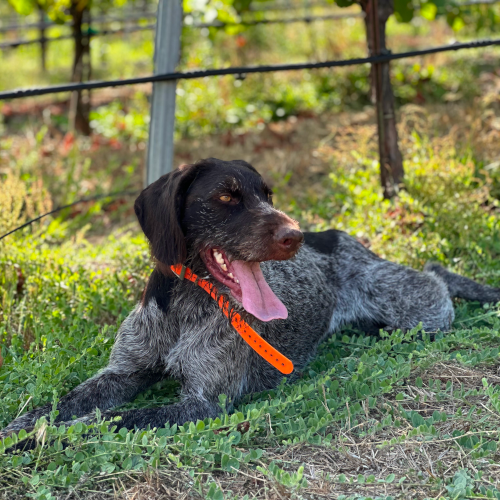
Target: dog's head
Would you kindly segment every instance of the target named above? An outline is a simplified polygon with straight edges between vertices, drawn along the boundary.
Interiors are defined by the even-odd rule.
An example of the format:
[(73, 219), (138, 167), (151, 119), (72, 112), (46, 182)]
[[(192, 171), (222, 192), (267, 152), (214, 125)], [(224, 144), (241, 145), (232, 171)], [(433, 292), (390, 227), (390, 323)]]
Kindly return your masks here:
[(166, 267), (181, 263), (189, 265), (199, 254), (207, 271), (215, 280), (229, 288), (233, 297), (250, 313), (262, 320), (266, 321), (287, 316), (286, 309), (266, 283), (260, 268), (260, 262), (271, 260), (287, 260), (295, 255), (304, 239), (296, 222), (283, 213), (273, 208), (271, 191), (256, 170), (245, 161), (224, 161), (211, 158), (192, 165), (183, 165), (176, 170), (162, 177), (144, 190), (135, 202), (135, 211), (141, 226), (150, 243), (153, 256)]

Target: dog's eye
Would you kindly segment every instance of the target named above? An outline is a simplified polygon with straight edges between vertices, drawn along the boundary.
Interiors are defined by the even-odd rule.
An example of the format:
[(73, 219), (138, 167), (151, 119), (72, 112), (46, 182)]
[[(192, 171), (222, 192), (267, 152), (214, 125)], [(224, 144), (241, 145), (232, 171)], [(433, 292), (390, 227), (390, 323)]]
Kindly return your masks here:
[(227, 203), (232, 201), (232, 197), (228, 195), (221, 195), (219, 198), (220, 201)]

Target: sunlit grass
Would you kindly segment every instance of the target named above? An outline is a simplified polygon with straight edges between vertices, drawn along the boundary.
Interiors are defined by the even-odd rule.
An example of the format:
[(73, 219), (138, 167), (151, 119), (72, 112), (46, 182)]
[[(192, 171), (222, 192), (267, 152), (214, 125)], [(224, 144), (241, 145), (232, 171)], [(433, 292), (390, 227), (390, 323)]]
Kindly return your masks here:
[[(193, 498), (356, 498), (500, 498), (498, 470), (499, 363), (500, 325), (498, 307), (457, 302), (454, 329), (431, 340), (426, 334), (395, 332), (378, 339), (347, 328), (324, 343), (298, 382), (246, 397), (229, 416), (221, 409), (220, 418), (165, 429), (114, 432), (112, 425), (58, 427), (40, 421), (36, 431), (42, 438), (35, 452), (5, 453), (12, 440), (0, 444), (0, 499), (65, 499), (73, 487), (80, 498), (113, 491), (127, 498), (151, 498), (165, 490), (173, 499), (189, 493)], [(381, 256), (420, 269), (426, 260), (436, 260), (460, 273), (492, 285), (500, 285), (500, 195), (498, 78), (495, 74), (498, 48), (395, 63), (393, 69), (398, 108), (400, 143), (405, 162), (406, 188), (393, 201), (383, 200), (379, 183), (375, 121), (368, 97), (368, 68), (248, 76), (243, 82), (230, 77), (179, 82), (177, 106), (177, 161), (192, 161), (210, 155), (251, 160), (274, 185), (276, 206), (298, 219), (305, 230), (342, 229)], [(0, 429), (20, 412), (55, 401), (106, 365), (117, 328), (138, 299), (152, 267), (147, 244), (134, 219), (131, 198), (103, 201), (70, 209), (0, 241)], [(68, 135), (64, 114), (5, 121), (0, 151), (0, 234), (50, 207), (94, 193), (141, 187), (150, 106), (144, 89), (92, 111), (93, 138)], [(256, 29), (242, 34), (249, 43), (220, 32), (212, 39), (187, 31), (182, 68), (358, 56), (365, 54), (363, 27), (359, 19), (318, 24), (313, 35), (306, 25)], [(127, 77), (152, 71), (152, 35), (144, 33), (121, 38), (95, 39), (93, 51), (95, 78)], [(0, 88), (67, 81), (71, 58), (71, 42), (49, 48), (49, 74), (41, 76), (36, 46), (0, 54)], [(429, 25), (403, 25), (389, 22), (390, 40), (401, 40), (394, 50), (446, 42), (451, 32), (441, 22), (429, 41)], [(167, 380), (136, 398), (127, 408), (166, 404), (179, 400), (179, 385)], [(22, 431), (14, 440), (29, 437)]]
[[(58, 427), (39, 422), (37, 432), (45, 438), (34, 452), (1, 454), (2, 483), (13, 500), (28, 493), (41, 500), (51, 499), (72, 486), (83, 499), (92, 491), (116, 487), (133, 492), (143, 490), (154, 473), (158, 484), (181, 480), (177, 489), (205, 499), (250, 493), (246, 478), (253, 476), (269, 495), (274, 491), (306, 498), (320, 487), (334, 498), (373, 498), (373, 493), (398, 495), (403, 489), (417, 499), (423, 490), (428, 498), (474, 498), (470, 495), (497, 495), (497, 414), (499, 410), (496, 368), (499, 354), (499, 321), (497, 307), (484, 309), (475, 304), (457, 303), (457, 319), (452, 331), (431, 341), (427, 335), (394, 333), (377, 340), (348, 329), (326, 341), (299, 381), (262, 394), (247, 396), (230, 416), (221, 411), (221, 417), (160, 430), (114, 431), (112, 425)], [(22, 411), (57, 399), (105, 366), (118, 326), (135, 303), (151, 269), (146, 242), (135, 224), (118, 230), (97, 244), (88, 242), (83, 231), (70, 230), (62, 219), (53, 219), (32, 231), (3, 241), (0, 253), (1, 313), (0, 428)], [(305, 228), (322, 229), (333, 227), (347, 231), (382, 256), (420, 268), (426, 259), (437, 260), (465, 274), (496, 285), (500, 280), (500, 254), (498, 202), (493, 196), (496, 180), (479, 159), (474, 128), (440, 135), (426, 135), (424, 121), (416, 125), (416, 117), (405, 116), (405, 123), (417, 130), (404, 136), (407, 190), (393, 201), (383, 200), (378, 181), (372, 125), (359, 127), (357, 135), (335, 135), (338, 148), (324, 140), (321, 151), (332, 170), (315, 193), (307, 189), (302, 193), (284, 183), (275, 187), (277, 206), (299, 218)], [(178, 400), (178, 385), (167, 381), (139, 396), (128, 408), (167, 404)], [(352, 457), (354, 445), (363, 451), (363, 458), (378, 450), (378, 459), (361, 470)], [(23, 432), (0, 445), (0, 449), (30, 437)], [(463, 497), (439, 493), (443, 488), (465, 492)], [(335, 456), (336, 468), (318, 457)], [(456, 141), (461, 133), (470, 139), (462, 146)]]

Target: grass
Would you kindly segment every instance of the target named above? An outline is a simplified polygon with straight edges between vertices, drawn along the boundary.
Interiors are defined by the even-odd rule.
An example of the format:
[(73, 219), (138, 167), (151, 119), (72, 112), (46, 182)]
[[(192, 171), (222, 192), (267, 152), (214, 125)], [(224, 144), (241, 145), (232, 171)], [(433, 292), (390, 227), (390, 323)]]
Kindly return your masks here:
[[(0, 499), (79, 499), (262, 498), (425, 499), (500, 498), (499, 454), (500, 380), (500, 312), (497, 305), (486, 306), (456, 301), (456, 320), (450, 332), (396, 332), (371, 338), (349, 327), (327, 339), (295, 385), (283, 383), (276, 390), (246, 396), (228, 416), (222, 396), (220, 417), (162, 429), (115, 432), (112, 422), (66, 427), (40, 420), (32, 436), (22, 432), (0, 444)], [(500, 117), (498, 52), (494, 51), (448, 55), (393, 65), (401, 148), (405, 159), (406, 187), (394, 201), (383, 200), (379, 186), (375, 118), (367, 96), (366, 68), (337, 72), (298, 73), (186, 82), (179, 85), (176, 163), (189, 162), (204, 157), (243, 158), (255, 165), (275, 188), (277, 206), (299, 220), (303, 229), (322, 230), (331, 227), (345, 230), (382, 257), (421, 269), (426, 260), (437, 260), (460, 273), (492, 285), (500, 284)], [(0, 428), (24, 411), (58, 399), (106, 365), (116, 330), (138, 299), (152, 269), (147, 246), (136, 225), (130, 197), (76, 206), (0, 241)], [(0, 143), (0, 235), (45, 209), (91, 194), (141, 187), (148, 119), (147, 87), (108, 103), (109, 97), (97, 96), (92, 118), (95, 134), (89, 139), (67, 133), (64, 104), (39, 105), (48, 112), (37, 114), (32, 100), (24, 113), (11, 102)], [(191, 42), (196, 49), (183, 55), (185, 67), (363, 55), (361, 26), (342, 21), (334, 33), (325, 22), (317, 29), (314, 48), (307, 27), (260, 29), (243, 33), (244, 41), (218, 33)], [(1, 55), (2, 67), (20, 69), (0, 74), (0, 87), (65, 80), (70, 44), (49, 56), (50, 73), (40, 81), (33, 48)], [(108, 66), (96, 67), (96, 75), (115, 77), (149, 71), (152, 49), (145, 34), (137, 34), (133, 45), (118, 39), (101, 48)], [(179, 399), (179, 384), (167, 379), (122, 408), (167, 405)], [(390, 24), (401, 49), (414, 47), (430, 26)], [(7, 452), (8, 445), (35, 436), (39, 447), (29, 452)], [(432, 43), (443, 43), (452, 33), (441, 23), (433, 24)]]
[[(40, 442), (36, 451), (9, 453), (3, 450), (12, 442), (29, 438), (24, 432), (0, 444), (0, 498), (18, 498), (178, 498), (184, 495), (190, 498), (500, 498), (498, 456), (500, 318), (498, 307), (456, 302), (456, 320), (451, 332), (438, 332), (433, 341), (428, 334), (395, 332), (375, 339), (347, 327), (324, 343), (297, 383), (246, 397), (229, 416), (221, 398), (221, 417), (157, 430), (114, 431), (113, 423), (101, 422), (90, 428), (82, 424), (66, 427), (40, 421), (34, 433)], [(325, 170), (321, 173), (295, 171), (284, 181), (278, 168), (265, 171), (275, 182), (279, 206), (300, 219), (304, 228), (336, 227), (346, 230), (385, 257), (420, 268), (427, 259), (440, 260), (455, 270), (489, 283), (498, 285), (500, 245), (495, 171), (491, 166), (498, 154), (495, 122), (476, 121), (473, 111), (453, 108), (455, 113), (471, 116), (469, 125), (438, 132), (443, 113), (422, 117), (423, 110), (404, 110), (400, 132), (406, 159), (407, 189), (393, 202), (383, 200), (378, 185), (374, 131), (370, 116), (356, 125), (334, 127), (312, 145)], [(76, 229), (107, 213), (97, 204), (94, 213), (60, 217), (2, 242), (0, 277), (2, 281), (0, 427), (21, 412), (57, 399), (105, 366), (117, 328), (137, 300), (150, 271), (147, 246), (135, 225), (116, 228), (109, 237), (96, 239)], [(128, 408), (167, 404), (178, 399), (179, 385), (167, 380), (138, 397)], [(11, 199), (40, 199), (28, 170), (23, 173), (17, 182), (10, 176)], [(497, 108), (486, 97), (474, 107), (479, 117)], [(23, 212), (11, 223), (22, 221)], [(279, 158), (281, 147), (272, 151)], [(303, 124), (310, 129), (314, 119)]]

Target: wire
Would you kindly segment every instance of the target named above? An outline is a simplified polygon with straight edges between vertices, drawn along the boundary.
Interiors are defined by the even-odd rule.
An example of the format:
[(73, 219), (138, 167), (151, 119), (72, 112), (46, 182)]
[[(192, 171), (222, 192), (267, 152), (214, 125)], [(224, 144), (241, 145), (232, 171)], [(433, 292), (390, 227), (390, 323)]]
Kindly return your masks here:
[[(360, 18), (364, 17), (364, 13), (361, 12), (357, 13), (333, 14), (314, 16), (308, 16), (283, 19), (274, 19), (252, 20), (237, 22), (219, 22), (186, 24), (185, 27), (190, 28), (210, 28), (208, 27), (222, 28), (232, 26), (245, 26), (249, 27), (258, 25), (279, 24), (287, 24), (303, 22), (310, 23), (310, 22), (352, 18)], [(150, 25), (126, 27), (118, 29), (102, 29), (95, 33), (83, 34), (77, 37), (71, 34), (50, 37), (31, 39), (23, 39), (4, 42), (0, 42), (0, 49), (16, 48), (20, 46), (41, 43), (42, 41), (49, 42), (78, 38), (92, 38), (108, 35), (154, 30), (156, 27), (155, 23)]]
[(88, 202), (106, 198), (115, 198), (121, 196), (129, 196), (136, 195), (140, 193), (140, 191), (136, 190), (135, 191), (131, 191), (111, 192), (113, 193), (95, 195), (90, 197), (83, 198), (72, 203), (58, 207), (27, 222), (6, 233), (0, 237), (0, 241), (1, 240), (19, 230), (24, 228), (41, 219), (47, 216), (55, 213), (64, 209), (71, 207), (80, 203)]
[[(288, 11), (295, 10), (304, 9), (304, 5), (300, 6), (290, 6), (288, 3), (278, 4), (274, 3), (270, 5), (263, 4), (256, 7), (253, 3), (250, 7), (250, 11), (258, 13), (259, 12), (267, 12)], [(460, 7), (479, 4), (483, 4), (487, 5), (496, 3), (500, 0), (465, 0), (456, 2), (455, 6)], [(310, 2), (306, 4), (307, 8), (326, 8), (331, 6), (331, 3), (319, 2)]]
[(364, 17), (364, 12), (352, 12), (350, 13), (331, 14), (319, 15), (316, 16), (312, 15), (282, 19), (244, 20), (240, 22), (223, 22), (217, 21), (210, 23), (194, 23), (191, 25), (186, 24), (187, 27), (195, 27), (199, 28), (210, 27), (242, 26), (253, 26), (261, 24), (281, 24), (305, 22), (307, 23), (315, 21), (356, 18)]
[[(233, 26), (252, 26), (274, 24), (289, 24), (303, 22), (307, 23), (319, 21), (355, 18), (365, 18), (364, 12), (349, 12), (351, 13), (330, 14), (313, 16), (311, 15), (281, 19), (243, 20), (239, 22), (224, 22), (218, 21), (207, 23), (201, 23), (185, 24), (184, 26), (190, 28), (208, 28), (210, 27), (221, 28)], [(0, 42), (0, 49), (13, 49), (19, 46), (77, 38), (79, 37), (72, 34), (50, 37), (31, 39), (23, 39), (5, 42)], [(149, 25), (125, 27), (116, 30), (110, 29), (102, 29), (95, 33), (81, 34), (79, 38), (95, 37), (124, 33), (153, 30), (157, 27), (154, 23)], [(477, 5), (490, 5), (499, 3), (499, 0), (469, 0), (456, 4), (456, 7), (461, 7)], [(43, 27), (49, 28), (58, 24), (52, 23), (44, 25), (33, 23), (24, 26)], [(0, 28), (0, 31), (9, 31), (10, 27)], [(102, 23), (106, 21), (93, 20), (94, 23)], [(155, 15), (143, 15), (142, 17), (155, 17)], [(11, 28), (23, 28), (22, 24)], [(116, 21), (127, 21), (117, 18)], [(66, 24), (63, 26), (70, 26), (70, 24)]]
[[(144, 12), (140, 13), (137, 13), (131, 16), (122, 17), (116, 16), (92, 16), (91, 20), (92, 24), (101, 24), (117, 22), (124, 22), (137, 21), (143, 19), (156, 19), (158, 13), (154, 12)], [(6, 32), (27, 29), (35, 29), (55, 27), (72, 27), (73, 21), (58, 23), (52, 21), (48, 21), (44, 23), (38, 22), (32, 23), (5, 25), (0, 25), (0, 32)], [(82, 24), (89, 24), (85, 22)]]
[(393, 54), (389, 52), (385, 54), (363, 58), (334, 61), (327, 61), (315, 63), (304, 63), (240, 67), (236, 67), (161, 74), (129, 79), (104, 81), (94, 81), (78, 83), (70, 83), (54, 86), (12, 90), (0, 92), (0, 100), (13, 99), (72, 91), (88, 90), (109, 87), (114, 87), (155, 82), (200, 78), (213, 76), (234, 75), (240, 76), (251, 73), (262, 73), (309, 69), (318, 69), (375, 63), (382, 63), (405, 58), (427, 55), (442, 52), (485, 47), (489, 46), (500, 45), (500, 38), (490, 40), (478, 40), (471, 42), (455, 44)]
[[(301, 18), (261, 20), (255, 20), (243, 21), (239, 23), (229, 23), (219, 22), (194, 24), (190, 26), (198, 27), (216, 27), (232, 25), (248, 25), (278, 23), (308, 22), (312, 20), (331, 19), (339, 19), (351, 17), (362, 17), (364, 13), (346, 13), (344, 14), (335, 14), (320, 16), (308, 16)], [(74, 24), (71, 22), (58, 23), (49, 21), (45, 23), (40, 22), (0, 26), (0, 33), (28, 29), (38, 29), (56, 27), (69, 27)], [(125, 22), (136, 21), (142, 19), (154, 19), (158, 16), (156, 12), (144, 12), (129, 17), (109, 16), (98, 16), (92, 18), (92, 24), (105, 24), (115, 22)], [(277, 11), (291, 11), (304, 10), (305, 6), (293, 6), (287, 5), (268, 7), (263, 5), (255, 10), (251, 8), (250, 11), (254, 14)], [(493, 5), (500, 2), (498, 0), (465, 0), (452, 5), (459, 8), (477, 5)], [(307, 3), (307, 9), (317, 8), (332, 8), (332, 3), (319, 3)], [(60, 40), (59, 36), (48, 40)], [(14, 41), (13, 46), (22, 44)]]
[(154, 23), (149, 25), (129, 27), (124, 27), (116, 30), (106, 29), (100, 30), (96, 33), (88, 33), (77, 36), (72, 34), (62, 35), (55, 37), (49, 37), (33, 39), (17, 40), (6, 42), (0, 42), (0, 49), (12, 48), (16, 48), (20, 46), (41, 43), (42, 41), (47, 42), (59, 41), (62, 40), (80, 38), (93, 38), (97, 36), (103, 36), (116, 34), (152, 30), (156, 29)]

